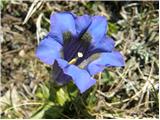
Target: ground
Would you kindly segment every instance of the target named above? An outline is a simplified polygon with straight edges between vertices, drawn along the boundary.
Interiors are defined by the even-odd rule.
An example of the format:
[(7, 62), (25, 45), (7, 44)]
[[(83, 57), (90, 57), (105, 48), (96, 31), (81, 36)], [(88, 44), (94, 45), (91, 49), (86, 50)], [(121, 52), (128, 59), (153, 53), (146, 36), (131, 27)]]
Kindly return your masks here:
[[(159, 28), (158, 1), (142, 2), (116, 2), (118, 1), (102, 2), (98, 1), (92, 2), (77, 1), (71, 2), (59, 1), (53, 1), (47, 2), (36, 0), (34, 2), (17, 0), (12, 1), (2, 0), (0, 3), (1, 9), (1, 25), (2, 29), (1, 46), (1, 87), (0, 85), (1, 96), (0, 100), (1, 106), (1, 118), (102, 118), (158, 118), (159, 116), (159, 65), (158, 59), (159, 47)], [(88, 14), (91, 15), (104, 15), (108, 20), (109, 26), (107, 34), (115, 40), (116, 44), (115, 46), (117, 50), (121, 52), (124, 56), (126, 65), (122, 68), (106, 68), (104, 72), (100, 76), (95, 76), (97, 79), (97, 84), (83, 94), (80, 94), (75, 86), (71, 83), (66, 86), (59, 87), (53, 84), (51, 76), (52, 72), (51, 66), (45, 64), (39, 61), (35, 56), (35, 50), (40, 40), (46, 35), (49, 30), (49, 18), (51, 13), (58, 11), (70, 11), (78, 15)]]

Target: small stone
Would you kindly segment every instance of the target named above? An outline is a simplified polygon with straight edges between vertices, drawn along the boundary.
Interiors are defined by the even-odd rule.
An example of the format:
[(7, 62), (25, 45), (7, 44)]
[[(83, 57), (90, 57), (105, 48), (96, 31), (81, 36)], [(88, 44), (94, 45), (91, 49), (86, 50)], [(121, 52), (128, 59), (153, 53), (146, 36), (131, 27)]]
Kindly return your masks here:
[(19, 64), (19, 60), (16, 58), (14, 58), (13, 61), (14, 64), (17, 65)]
[(24, 57), (25, 53), (24, 50), (22, 50), (19, 52), (19, 56)]

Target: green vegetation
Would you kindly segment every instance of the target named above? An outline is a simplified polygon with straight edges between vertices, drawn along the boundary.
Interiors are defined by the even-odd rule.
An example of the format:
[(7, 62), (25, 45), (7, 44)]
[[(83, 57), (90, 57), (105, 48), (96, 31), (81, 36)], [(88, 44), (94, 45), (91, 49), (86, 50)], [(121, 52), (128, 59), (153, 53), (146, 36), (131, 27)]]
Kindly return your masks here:
[[(142, 2), (115, 2), (99, 2), (86, 2), (82, 1), (76, 2), (55, 1), (47, 2), (43, 2), (39, 0), (35, 0), (33, 3), (28, 1), (15, 1), (1, 1), (0, 3), (2, 14), (1, 25), (2, 23), (3, 38), (1, 42), (2, 55), (1, 56), (1, 96), (0, 100), (1, 108), (1, 118), (5, 119), (10, 118), (58, 118), (97, 118), (101, 119), (106, 118), (158, 118), (159, 112), (159, 64), (158, 60), (159, 46), (159, 30), (158, 1)], [(80, 94), (74, 83), (70, 83), (66, 86), (56, 86), (53, 81), (51, 75), (52, 72), (51, 67), (40, 62), (35, 56), (35, 49), (39, 42), (47, 33), (49, 29), (49, 17), (51, 13), (57, 11), (71, 11), (78, 15), (88, 14), (93, 15), (104, 15), (108, 20), (108, 34), (116, 41), (116, 48), (124, 55), (126, 64), (124, 68), (107, 68), (101, 75), (94, 76), (97, 80), (97, 84), (83, 94)]]

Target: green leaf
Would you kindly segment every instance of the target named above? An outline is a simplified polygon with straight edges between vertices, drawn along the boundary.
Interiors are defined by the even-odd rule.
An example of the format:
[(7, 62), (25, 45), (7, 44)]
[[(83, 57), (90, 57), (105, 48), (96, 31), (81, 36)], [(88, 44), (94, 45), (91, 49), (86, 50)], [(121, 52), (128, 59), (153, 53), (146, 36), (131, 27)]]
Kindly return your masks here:
[(44, 116), (46, 111), (52, 107), (53, 107), (54, 104), (51, 102), (47, 102), (49, 103), (45, 104), (38, 109), (31, 117), (31, 119), (39, 119), (44, 117), (42, 116)]
[(60, 88), (56, 93), (56, 99), (57, 101), (61, 106), (65, 104), (64, 103), (68, 100), (70, 100), (68, 93), (69, 92), (64, 91), (64, 89)]
[(106, 70), (103, 74), (102, 72), (102, 78), (103, 76), (102, 80), (102, 84), (105, 83), (112, 84), (113, 80), (113, 77), (109, 74), (112, 74), (110, 72)]
[(57, 106), (53, 106), (51, 107), (47, 110), (46, 110), (44, 115), (43, 118), (46, 119), (57, 119), (55, 118), (59, 119), (57, 118), (62, 118), (63, 107)]
[(71, 82), (67, 85), (67, 89), (69, 96), (75, 98), (73, 97), (77, 97), (78, 91), (77, 87), (76, 86), (73, 82)]
[(115, 35), (118, 31), (118, 26), (114, 23), (109, 22), (108, 25), (108, 34), (111, 35), (113, 33), (115, 33)]
[(92, 109), (95, 104), (96, 104), (97, 98), (94, 93), (90, 93), (87, 99), (88, 108), (91, 109)]
[(48, 99), (49, 97), (49, 93), (50, 95), (49, 90), (49, 88), (45, 85), (44, 84), (40, 84), (40, 88), (38, 90), (36, 94), (37, 97), (44, 99)]

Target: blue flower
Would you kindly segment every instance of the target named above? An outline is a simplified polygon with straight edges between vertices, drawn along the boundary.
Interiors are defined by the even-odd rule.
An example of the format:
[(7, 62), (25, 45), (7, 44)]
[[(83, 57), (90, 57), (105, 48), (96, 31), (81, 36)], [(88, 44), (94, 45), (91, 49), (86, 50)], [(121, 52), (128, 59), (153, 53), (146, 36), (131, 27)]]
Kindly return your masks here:
[(92, 76), (102, 71), (109, 66), (124, 66), (124, 60), (121, 54), (114, 50), (114, 41), (110, 37), (106, 36), (107, 28), (107, 19), (103, 16), (88, 16), (90, 15), (77, 16), (71, 13), (67, 12), (63, 12), (59, 13), (55, 13), (51, 15), (50, 20), (51, 24), (50, 31), (46, 37), (41, 41), (36, 51), (36, 56), (43, 62), (50, 65), (53, 65), (53, 76), (56, 82), (60, 84), (65, 84), (72, 80), (76, 85), (79, 89), (81, 94), (97, 82)]

